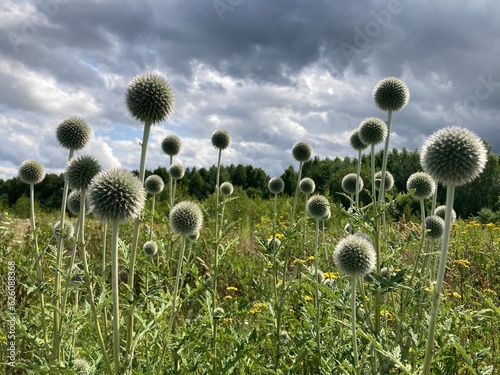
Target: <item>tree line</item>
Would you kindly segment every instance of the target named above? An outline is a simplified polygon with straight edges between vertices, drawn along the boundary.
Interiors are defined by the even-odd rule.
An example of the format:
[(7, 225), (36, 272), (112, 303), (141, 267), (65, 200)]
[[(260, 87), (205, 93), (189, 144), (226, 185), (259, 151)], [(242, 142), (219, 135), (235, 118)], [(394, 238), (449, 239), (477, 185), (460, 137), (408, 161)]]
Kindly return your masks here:
[[(500, 155), (495, 155), (490, 151), (485, 169), (481, 176), (469, 184), (457, 188), (454, 207), (460, 217), (467, 218), (478, 214), (482, 208), (496, 213), (500, 207)], [(303, 165), (302, 177), (311, 177), (316, 183), (316, 192), (329, 196), (332, 201), (348, 206), (349, 201), (342, 193), (341, 181), (345, 175), (356, 171), (357, 158), (329, 158), (321, 159), (316, 157)], [(263, 169), (249, 165), (230, 165), (221, 167), (220, 182), (228, 181), (249, 197), (267, 199), (271, 197), (267, 184), (270, 178)], [(194, 198), (202, 201), (214, 193), (216, 182), (216, 166), (208, 168), (187, 168), (184, 177), (176, 182), (178, 195)], [(391, 194), (406, 193), (406, 181), (411, 174), (422, 170), (419, 153), (417, 150), (410, 151), (404, 148), (400, 150), (394, 149), (388, 155), (388, 169), (394, 176), (395, 186)], [(47, 210), (56, 210), (60, 209), (64, 175), (48, 174), (35, 190), (35, 197), (40, 208)], [(5, 180), (0, 179), (0, 207), (4, 210), (22, 204), (29, 195), (29, 187), (17, 177)], [(285, 195), (293, 196), (296, 186), (296, 167), (290, 165), (280, 176), (285, 182)], [(409, 213), (419, 210), (418, 202), (414, 202), (409, 196), (399, 200), (398, 214)], [(366, 190), (370, 191), (370, 155), (363, 155), (361, 173)], [(145, 175), (156, 174), (168, 182), (168, 170), (162, 166), (150, 171)], [(445, 189), (439, 185), (438, 202), (445, 203)], [(366, 191), (360, 195), (360, 204), (369, 204), (370, 198)], [(382, 162), (382, 150), (376, 154), (375, 165), (380, 166)], [(167, 197), (166, 189), (163, 193)]]

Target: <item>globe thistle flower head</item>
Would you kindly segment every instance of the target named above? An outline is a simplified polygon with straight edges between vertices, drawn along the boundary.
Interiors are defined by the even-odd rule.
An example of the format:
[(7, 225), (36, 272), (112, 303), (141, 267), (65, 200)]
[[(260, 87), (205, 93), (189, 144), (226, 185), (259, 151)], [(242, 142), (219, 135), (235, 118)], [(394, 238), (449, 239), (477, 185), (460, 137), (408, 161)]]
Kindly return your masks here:
[(118, 222), (118, 223), (138, 217), (144, 207), (145, 203), (146, 194), (141, 182), (136, 176), (129, 172), (122, 169), (113, 169), (106, 171), (102, 171), (94, 177), (88, 189), (89, 193), (88, 197), (94, 214), (98, 219), (103, 221)]
[(283, 192), (284, 188), (284, 180), (279, 177), (274, 177), (270, 179), (268, 183), (268, 187), (271, 193), (276, 194)]
[(180, 236), (188, 236), (193, 233), (197, 232), (201, 229), (203, 222), (203, 215), (199, 206), (195, 203), (191, 201), (183, 201), (176, 204), (170, 212), (169, 217), (170, 227), (174, 233)]
[(182, 143), (179, 137), (173, 134), (167, 136), (162, 140), (161, 147), (162, 149), (165, 154), (171, 156), (171, 157), (176, 155), (181, 151), (182, 147)]
[(430, 175), (424, 172), (418, 172), (411, 174), (407, 181), (407, 191), (413, 191), (413, 196), (417, 199), (426, 199), (431, 197), (434, 193), (436, 188), (436, 184)]
[(58, 126), (56, 130), (56, 136), (58, 141), (61, 146), (69, 150), (79, 150), (84, 148), (90, 140), (91, 136), (91, 129), (84, 120), (78, 117), (71, 117), (62, 121)]
[(156, 242), (151, 240), (144, 243), (143, 247), (143, 251), (146, 256), (148, 257), (152, 257), (156, 255), (158, 250), (158, 246)]
[(280, 339), (285, 343), (289, 342), (290, 341), (290, 337), (288, 332), (284, 330), (280, 332)]
[(129, 83), (126, 93), (125, 98), (126, 105), (129, 111), (132, 116), (141, 122), (155, 124), (166, 120), (173, 111), (175, 107), (175, 97), (172, 89), (170, 85), (164, 77), (155, 73), (149, 73), (137, 76)]
[[(364, 183), (362, 178), (358, 177), (356, 173), (350, 173), (343, 177), (342, 182), (342, 189), (347, 193), (345, 194), (353, 195), (362, 190), (364, 186)], [(357, 181), (358, 179), (358, 183), (357, 185)]]
[(317, 281), (317, 282), (321, 284), (324, 282), (325, 278), (324, 272), (318, 269), (316, 272), (313, 268), (313, 270), (311, 270), (312, 278)]
[(320, 220), (325, 221), (329, 220), (331, 217), (331, 211), (330, 206), (325, 214)]
[(233, 194), (234, 189), (233, 185), (229, 182), (225, 182), (220, 185), (220, 191), (223, 196), (227, 197)]
[(68, 183), (70, 188), (74, 190), (86, 190), (90, 184), (92, 180), (95, 175), (100, 172), (101, 166), (97, 160), (93, 156), (87, 155), (81, 155), (73, 158), (68, 162), (64, 172), (64, 176)]
[(386, 138), (387, 134), (387, 126), (384, 120), (374, 117), (369, 117), (362, 121), (359, 127), (359, 136), (362, 142), (367, 145), (376, 145), (382, 142)]
[(311, 178), (305, 177), (307, 178), (303, 178), (299, 183), (299, 190), (304, 194), (312, 194), (315, 190), (315, 183)]
[[(81, 196), (82, 192), (79, 190), (74, 190), (68, 195), (67, 202), (67, 207), (70, 212), (74, 215), (78, 216), (80, 212)], [(85, 213), (87, 214), (91, 212), (91, 208), (90, 203), (88, 199), (86, 199), (85, 202)]]
[(162, 178), (158, 175), (153, 174), (147, 177), (144, 183), (145, 190), (150, 194), (154, 195), (159, 194), (163, 191), (164, 187), (164, 182)]
[[(445, 220), (446, 207), (445, 205), (441, 205), (437, 207), (436, 207), (434, 212), (434, 216), (435, 215)], [(454, 209), (452, 207), (451, 213), (452, 217), (451, 220), (452, 222), (456, 220), (456, 213)]]
[(395, 112), (401, 110), (407, 105), (410, 96), (410, 92), (406, 84), (401, 79), (394, 77), (388, 77), (378, 82), (374, 89), (373, 95), (377, 107), (384, 111), (391, 111)]
[(423, 169), (429, 174), (438, 182), (448, 185), (460, 186), (470, 182), (480, 175), (484, 169), (487, 161), (487, 151), (482, 141), (472, 132), (467, 129), (454, 126), (441, 129), (430, 136), (425, 143), (422, 149), (420, 158)]
[(211, 139), (212, 144), (215, 148), (219, 150), (223, 150), (229, 147), (231, 143), (231, 137), (228, 131), (220, 129), (213, 132)]
[(78, 358), (74, 360), (73, 365), (73, 370), (75, 370), (76, 374), (79, 375), (89, 375), (91, 372), (91, 367), (87, 361), (86, 360)]
[(38, 184), (45, 178), (46, 174), (45, 168), (38, 160), (29, 159), (24, 161), (21, 165), (19, 169), (19, 176), (20, 180), (27, 184), (32, 185)]
[(185, 173), (185, 170), (182, 164), (178, 163), (175, 163), (171, 165), (168, 171), (169, 174), (172, 179), (177, 180), (182, 179)]
[(311, 159), (313, 151), (311, 146), (308, 142), (302, 141), (298, 141), (293, 145), (292, 150), (292, 154), (295, 159), (296, 160), (300, 162), (305, 162)]
[(189, 240), (194, 241), (198, 240), (198, 239), (200, 235), (200, 231), (198, 231), (190, 233), (187, 237)]
[(64, 222), (64, 226), (62, 228), (61, 223), (59, 220), (53, 227), (53, 232), (54, 236), (58, 239), (62, 236), (65, 240), (72, 238), (74, 234), (74, 228), (73, 224), (69, 221), (65, 220)]
[(306, 211), (308, 215), (316, 219), (321, 219), (326, 216), (329, 210), (329, 202), (327, 198), (321, 195), (314, 195), (307, 201), (306, 206)]
[(375, 268), (376, 254), (372, 243), (361, 237), (356, 235), (349, 235), (340, 241), (335, 247), (333, 254), (334, 262), (341, 272), (349, 276), (356, 277), (369, 275)]
[(431, 216), (426, 217), (425, 222), (426, 231), (426, 235), (428, 238), (435, 239), (440, 239), (442, 236), (444, 232), (444, 226), (445, 224), (443, 219), (435, 215), (431, 215)]
[(350, 138), (350, 144), (353, 149), (357, 151), (361, 151), (367, 148), (368, 144), (365, 143), (361, 140), (359, 127), (351, 133)]
[(214, 319), (218, 319), (222, 317), (225, 313), (224, 309), (222, 307), (218, 307), (214, 309), (213, 313), (213, 317)]
[[(394, 186), (394, 178), (392, 174), (386, 170), (384, 190), (386, 191), (386, 192), (391, 190)], [(383, 172), (379, 171), (374, 174), (375, 181), (375, 187), (377, 191), (380, 190), (381, 183), (382, 173)]]
[(274, 251), (278, 251), (281, 246), (281, 240), (277, 237), (273, 237), (268, 240), (266, 245), (269, 251), (273, 252)]

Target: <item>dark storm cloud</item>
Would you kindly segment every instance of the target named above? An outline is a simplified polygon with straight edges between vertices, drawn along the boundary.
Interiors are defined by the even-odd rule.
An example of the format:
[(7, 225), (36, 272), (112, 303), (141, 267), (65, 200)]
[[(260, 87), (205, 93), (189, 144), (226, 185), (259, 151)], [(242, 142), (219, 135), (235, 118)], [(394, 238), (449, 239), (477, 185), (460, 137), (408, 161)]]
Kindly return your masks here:
[[(280, 168), (293, 161), (289, 155), (292, 144), (299, 139), (311, 140), (319, 156), (355, 156), (345, 138), (365, 117), (376, 116), (385, 119), (387, 115), (376, 108), (371, 95), (376, 82), (387, 76), (401, 76), (412, 90), (409, 105), (394, 116), (393, 147), (420, 148), (423, 140), (434, 131), (448, 125), (459, 124), (470, 128), (488, 141), (496, 152), (500, 152), (499, 122), (500, 76), (498, 65), (500, 54), (500, 27), (494, 14), (500, 14), (500, 4), (494, 0), (475, 3), (459, 3), (403, 0), (339, 1), (218, 0), (124, 1), (43, 0), (32, 2), (21, 1), (0, 5), (0, 51), (2, 68), (0, 72), (0, 103), (9, 124), (9, 116), (25, 125), (54, 124), (75, 112), (88, 117), (103, 142), (108, 131), (140, 126), (128, 115), (123, 99), (127, 84), (135, 75), (155, 70), (167, 76), (177, 95), (177, 108), (167, 128), (192, 139), (208, 138), (216, 127), (226, 127), (235, 139), (233, 161)], [(2, 159), (13, 161), (13, 150), (3, 150)], [(124, 150), (112, 149), (116, 155), (126, 155)], [(22, 136), (29, 140), (29, 132), (21, 129)], [(196, 160), (194, 147), (188, 160)], [(200, 164), (206, 153), (199, 150)]]

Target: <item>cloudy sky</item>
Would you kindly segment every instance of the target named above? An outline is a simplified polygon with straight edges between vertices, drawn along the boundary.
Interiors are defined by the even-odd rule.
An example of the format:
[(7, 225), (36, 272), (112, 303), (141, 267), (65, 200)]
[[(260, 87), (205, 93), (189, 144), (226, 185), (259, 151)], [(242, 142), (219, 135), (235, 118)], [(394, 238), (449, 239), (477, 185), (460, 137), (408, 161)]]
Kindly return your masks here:
[(147, 167), (167, 166), (168, 160), (161, 150), (161, 139), (174, 132), (183, 140), (183, 149), (178, 159), (187, 167), (208, 167), (216, 163), (217, 154), (210, 144), (211, 133), (220, 127), (228, 130), (234, 139), (231, 148), (223, 154), (223, 164), (250, 164), (263, 167), (270, 176), (281, 174), (293, 161), (290, 150), (297, 140), (309, 141), (318, 157), (356, 156), (349, 146), (349, 135), (365, 117), (375, 116), (386, 120), (386, 114), (375, 106), (371, 92), (378, 81), (389, 76), (401, 77), (412, 91), (408, 106), (394, 115), (390, 147), (418, 149), (432, 132), (445, 126), (460, 125), (469, 128), (491, 144), (495, 153), (500, 153), (500, 2), (496, 0), (463, 1), (393, 0), (352, 1), (258, 0), (9, 0), (0, 3), (0, 178), (6, 179), (15, 176), (22, 161), (33, 158), (43, 162), (48, 172), (61, 173), (69, 153), (57, 144), (55, 130), (66, 117), (79, 116), (86, 120), (93, 130), (93, 139), (88, 147), (80, 152), (96, 156), (104, 168), (119, 166), (129, 169), (138, 169), (143, 126), (131, 117), (124, 103), (126, 86), (137, 75), (153, 71), (165, 75), (176, 93), (176, 109), (167, 121), (152, 127)]

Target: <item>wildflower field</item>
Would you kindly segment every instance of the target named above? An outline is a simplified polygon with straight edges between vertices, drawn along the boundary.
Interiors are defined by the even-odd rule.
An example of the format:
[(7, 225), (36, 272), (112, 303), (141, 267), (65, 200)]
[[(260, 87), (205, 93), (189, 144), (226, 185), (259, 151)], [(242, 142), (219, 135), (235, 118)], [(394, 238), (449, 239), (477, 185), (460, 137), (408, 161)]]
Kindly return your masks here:
[[(453, 211), (455, 188), (474, 181), (484, 170), (488, 154), (483, 142), (465, 128), (453, 127), (439, 130), (428, 139), (420, 154), (423, 171), (416, 170), (408, 179), (406, 193), (393, 193), (394, 177), (386, 167), (392, 118), (409, 103), (409, 91), (399, 78), (383, 79), (374, 89), (375, 104), (387, 114), (387, 121), (368, 116), (351, 134), (351, 146), (359, 152), (358, 165), (341, 180), (342, 191), (316, 191), (315, 181), (302, 172), (314, 153), (308, 141), (300, 140), (290, 147), (296, 162), (294, 193), (286, 196), (283, 178), (273, 177), (267, 182), (271, 198), (249, 197), (242, 188), (220, 178), (220, 167), (232, 138), (226, 130), (217, 130), (210, 139), (219, 158), (214, 193), (200, 200), (177, 188), (185, 168), (174, 159), (182, 150), (182, 141), (175, 134), (164, 138), (161, 147), (169, 159), (169, 180), (147, 172), (145, 163), (150, 126), (165, 120), (174, 109), (173, 91), (163, 77), (153, 74), (137, 77), (130, 85), (125, 99), (131, 115), (145, 125), (138, 175), (119, 169), (101, 171), (98, 161), (83, 151), (91, 132), (82, 118), (67, 118), (54, 132), (63, 148), (69, 151), (60, 213), (35, 209), (35, 187), (45, 176), (44, 166), (32, 159), (21, 164), (18, 177), (30, 187), (29, 219), (21, 218), (8, 209), (0, 212), (0, 242), (2, 279), (0, 365), (6, 373), (19, 374), (500, 374), (500, 223), (458, 218)], [(413, 199), (419, 209), (399, 215), (398, 205)], [(381, 161), (375, 158), (374, 145), (386, 142)], [(367, 174), (360, 174), (363, 152), (369, 153)], [(446, 200), (438, 203), (438, 191), (445, 190)], [(360, 202), (361, 192), (369, 199)]]

